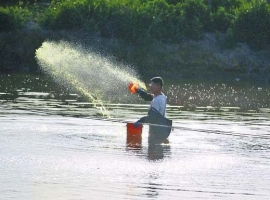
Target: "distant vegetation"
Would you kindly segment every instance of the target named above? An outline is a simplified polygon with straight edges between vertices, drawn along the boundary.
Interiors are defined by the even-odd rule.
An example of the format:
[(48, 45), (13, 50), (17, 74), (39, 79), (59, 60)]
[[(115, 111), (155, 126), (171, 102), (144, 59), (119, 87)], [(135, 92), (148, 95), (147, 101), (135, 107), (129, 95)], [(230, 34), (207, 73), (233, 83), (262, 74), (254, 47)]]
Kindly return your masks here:
[(0, 32), (12, 31), (21, 29), (26, 22), (35, 22), (45, 29), (60, 30), (81, 29), (98, 34), (103, 37), (116, 38), (129, 43), (138, 43), (156, 40), (172, 43), (176, 43), (184, 38), (188, 38), (198, 40), (205, 32), (222, 33), (227, 34), (227, 46), (233, 45), (236, 42), (245, 42), (253, 48), (259, 50), (269, 48), (270, 44), (270, 3), (266, 0), (54, 0), (50, 1), (46, 0), (42, 0), (20, 1), (16, 0), (8, 1), (1, 1), (0, 14)]

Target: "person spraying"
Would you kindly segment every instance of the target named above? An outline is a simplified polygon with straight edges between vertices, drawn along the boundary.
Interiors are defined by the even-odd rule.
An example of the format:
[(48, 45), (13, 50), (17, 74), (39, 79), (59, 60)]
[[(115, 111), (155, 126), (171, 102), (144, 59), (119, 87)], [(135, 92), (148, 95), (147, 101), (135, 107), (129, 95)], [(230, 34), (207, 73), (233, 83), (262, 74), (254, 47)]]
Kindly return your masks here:
[(173, 121), (166, 118), (166, 105), (167, 101), (166, 96), (162, 93), (163, 85), (164, 87), (164, 82), (162, 78), (160, 77), (155, 77), (151, 79), (151, 82), (150, 87), (151, 93), (147, 93), (146, 91), (139, 87), (139, 85), (135, 83), (130, 83), (128, 87), (130, 92), (133, 94), (135, 93), (139, 94), (141, 98), (147, 101), (151, 101), (148, 113), (148, 115), (141, 118), (137, 121), (135, 122), (134, 126), (137, 127), (141, 125), (143, 123), (149, 123), (149, 139), (165, 139), (169, 136), (171, 131), (172, 122)]

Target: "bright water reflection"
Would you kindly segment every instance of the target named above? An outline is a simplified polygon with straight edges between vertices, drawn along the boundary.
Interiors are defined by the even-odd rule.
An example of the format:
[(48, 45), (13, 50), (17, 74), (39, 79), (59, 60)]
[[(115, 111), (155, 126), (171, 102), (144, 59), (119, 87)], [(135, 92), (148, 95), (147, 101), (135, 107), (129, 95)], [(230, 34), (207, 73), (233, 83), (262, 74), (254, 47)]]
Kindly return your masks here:
[(36, 199), (40, 200), (47, 199), (65, 200), (70, 199), (270, 199), (270, 154), (269, 107), (257, 109), (244, 110), (239, 107), (208, 107), (168, 106), (168, 117), (173, 119), (174, 130), (168, 140), (160, 144), (148, 144), (147, 137), (148, 126), (144, 126), (141, 143), (127, 143), (125, 123), (120, 122), (133, 121), (147, 112), (147, 105), (139, 104), (106, 104), (112, 118), (109, 120), (102, 117), (100, 111), (90, 103), (80, 100), (77, 95), (62, 91), (56, 93), (37, 86), (39, 80), (31, 87), (12, 83), (5, 86), (13, 88), (4, 90), (1, 84), (0, 137), (0, 199)]

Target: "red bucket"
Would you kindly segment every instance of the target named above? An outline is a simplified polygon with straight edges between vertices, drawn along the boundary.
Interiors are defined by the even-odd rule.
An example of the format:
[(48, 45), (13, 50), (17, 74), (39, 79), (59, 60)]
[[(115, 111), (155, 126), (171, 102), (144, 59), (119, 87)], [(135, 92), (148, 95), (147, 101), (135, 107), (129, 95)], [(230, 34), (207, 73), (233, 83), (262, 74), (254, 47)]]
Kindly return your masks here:
[(137, 136), (135, 135), (140, 135), (142, 134), (142, 130), (143, 126), (141, 123), (138, 127), (134, 127), (134, 123), (127, 123), (126, 127), (127, 125), (127, 133), (128, 135), (132, 135)]
[(134, 127), (134, 123), (127, 123), (127, 146), (130, 147), (135, 148), (139, 148), (139, 149), (141, 148), (142, 136), (142, 130), (143, 126), (141, 123), (138, 127)]

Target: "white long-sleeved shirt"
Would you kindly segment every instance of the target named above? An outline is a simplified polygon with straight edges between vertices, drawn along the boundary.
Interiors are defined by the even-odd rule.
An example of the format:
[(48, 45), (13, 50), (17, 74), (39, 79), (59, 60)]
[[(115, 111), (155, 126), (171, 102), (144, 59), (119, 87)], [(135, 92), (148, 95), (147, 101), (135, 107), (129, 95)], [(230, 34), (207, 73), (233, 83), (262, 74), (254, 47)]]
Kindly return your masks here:
[(162, 92), (161, 94), (153, 98), (153, 100), (152, 100), (150, 105), (150, 109), (153, 108), (155, 108), (161, 115), (165, 117), (166, 111), (166, 104), (167, 100), (165, 95)]

